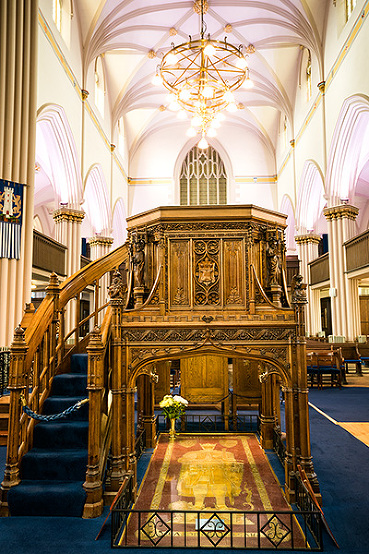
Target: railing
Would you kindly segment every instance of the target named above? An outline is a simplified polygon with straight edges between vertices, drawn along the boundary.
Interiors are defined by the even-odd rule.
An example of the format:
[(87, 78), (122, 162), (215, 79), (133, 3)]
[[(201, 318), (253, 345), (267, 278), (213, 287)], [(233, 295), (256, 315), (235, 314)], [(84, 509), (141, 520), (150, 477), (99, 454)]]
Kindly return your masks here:
[(10, 350), (7, 348), (0, 348), (0, 396), (3, 396), (7, 391), (9, 377)]
[[(262, 550), (300, 550), (321, 551), (323, 547), (322, 542), (322, 529), (321, 514), (317, 511), (243, 511), (177, 510), (128, 510), (116, 506), (112, 512), (111, 543), (112, 548), (215, 548), (222, 548)], [(311, 534), (306, 521), (313, 521), (317, 532), (316, 536)]]
[(142, 429), (136, 438), (135, 445), (135, 450), (136, 460), (138, 461), (142, 455), (146, 447), (146, 430)]
[(365, 232), (351, 239), (344, 243), (346, 251), (346, 268), (347, 272), (354, 271), (369, 265), (369, 230), (366, 230)]
[(330, 277), (329, 266), (329, 253), (326, 253), (308, 264), (310, 268), (310, 284), (312, 285), (327, 281), (328, 281)]
[(121, 487), (121, 491), (118, 499), (115, 504), (114, 508), (111, 515), (111, 547), (113, 547), (114, 543), (118, 540), (118, 536), (122, 527), (124, 524), (126, 516), (125, 517), (126, 511), (131, 505), (133, 501), (133, 475), (126, 477)]
[(286, 454), (286, 446), (281, 437), (281, 433), (275, 429), (273, 429), (273, 448), (282, 464), (283, 465), (285, 460)]
[[(260, 428), (260, 417), (256, 414), (239, 414), (235, 419), (232, 415), (227, 418), (223, 415), (219, 414), (195, 414), (185, 413), (180, 420), (176, 420), (176, 431), (181, 432), (206, 433), (217, 432), (240, 432), (251, 433), (258, 432)], [(169, 425), (166, 416), (159, 414), (156, 419), (157, 433), (164, 432), (169, 430)]]
[(35, 230), (33, 232), (33, 259), (32, 263), (33, 267), (36, 267), (48, 272), (53, 272), (63, 276), (65, 275), (65, 260), (67, 247)]
[[(20, 398), (23, 393), (27, 405), (35, 412), (41, 412), (43, 403), (48, 396), (54, 375), (67, 369), (71, 354), (82, 350), (87, 344), (90, 336), (82, 337), (81, 329), (88, 321), (91, 329), (97, 325), (100, 312), (106, 308), (106, 304), (99, 306), (96, 300), (92, 313), (80, 321), (79, 299), (83, 290), (93, 285), (98, 292), (100, 279), (107, 273), (118, 267), (128, 256), (127, 246), (123, 245), (102, 258), (98, 259), (68, 278), (60, 286), (56, 274), (51, 275), (46, 297), (27, 323), (26, 330), (17, 327), (11, 347), (11, 368), (8, 388), (10, 392), (9, 432), (6, 466), (2, 485), (1, 508), (1, 515), (7, 515), (7, 491), (13, 486), (19, 483), (20, 477), (19, 469), (22, 456), (28, 451), (31, 445), (35, 420), (30, 420), (22, 411)], [(90, 394), (94, 395), (93, 388), (100, 389), (95, 395), (103, 402), (105, 383), (93, 383), (89, 380)], [(98, 371), (100, 376), (103, 371), (101, 364), (105, 364), (106, 346), (105, 342), (97, 347), (103, 350), (104, 355)], [(102, 448), (103, 436), (100, 436), (98, 448), (94, 442), (95, 455), (92, 465), (97, 466), (97, 449)], [(92, 428), (98, 429), (96, 420)], [(89, 372), (89, 379), (95, 379)], [(96, 299), (99, 295), (95, 292)]]
[[(315, 541), (322, 544), (322, 520), (320, 515), (316, 509), (310, 495), (297, 472), (295, 475), (296, 505), (299, 509), (301, 514), (304, 514), (304, 518), (306, 525), (308, 528)], [(317, 517), (318, 513), (320, 517)]]

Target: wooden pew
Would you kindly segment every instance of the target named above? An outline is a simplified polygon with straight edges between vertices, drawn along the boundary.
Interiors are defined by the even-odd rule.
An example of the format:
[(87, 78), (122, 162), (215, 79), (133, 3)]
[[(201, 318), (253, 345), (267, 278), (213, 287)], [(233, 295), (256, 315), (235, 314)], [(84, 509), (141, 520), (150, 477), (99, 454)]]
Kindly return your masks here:
[(330, 386), (337, 386), (341, 389), (344, 373), (344, 367), (342, 353), (340, 348), (335, 349), (321, 349), (314, 351), (307, 351), (307, 370), (310, 381), (310, 386), (314, 386), (316, 379), (317, 388), (323, 388), (324, 378), (328, 376), (329, 378)]

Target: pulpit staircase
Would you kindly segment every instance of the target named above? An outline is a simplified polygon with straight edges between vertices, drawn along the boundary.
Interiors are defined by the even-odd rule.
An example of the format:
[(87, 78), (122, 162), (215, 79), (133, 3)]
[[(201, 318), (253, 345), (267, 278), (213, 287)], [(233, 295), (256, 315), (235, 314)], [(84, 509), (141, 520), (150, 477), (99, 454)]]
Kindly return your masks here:
[[(108, 398), (111, 367), (110, 349), (111, 310), (108, 303), (99, 304), (99, 281), (128, 258), (128, 248), (124, 245), (102, 258), (91, 263), (59, 285), (56, 275), (51, 275), (46, 297), (35, 313), (29, 307), (21, 325), (16, 329), (11, 347), (9, 431), (4, 479), (1, 488), (0, 516), (60, 516), (95, 517), (101, 514), (103, 507), (103, 478), (111, 440), (111, 416)], [(80, 320), (80, 296), (87, 287), (94, 292), (94, 309), (88, 317)], [(75, 327), (65, 333), (67, 317), (74, 313)], [(93, 330), (85, 336), (81, 333), (87, 323)], [(77, 402), (87, 398), (87, 402), (80, 407)], [(60, 418), (56, 417), (66, 410), (70, 413)], [(27, 406), (28, 414), (22, 410), (22, 403)]]

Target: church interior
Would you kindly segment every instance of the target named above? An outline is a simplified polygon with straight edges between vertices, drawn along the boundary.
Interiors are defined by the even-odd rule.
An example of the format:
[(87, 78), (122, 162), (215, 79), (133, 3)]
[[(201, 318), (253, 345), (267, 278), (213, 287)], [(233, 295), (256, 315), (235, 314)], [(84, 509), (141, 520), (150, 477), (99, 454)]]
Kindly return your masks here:
[(368, 553), (369, 335), (369, 73), (365, 71), (369, 34), (369, 0), (59, 0), (3, 0), (0, 5), (0, 481), (0, 543), (3, 553), (108, 552), (111, 548), (195, 550), (212, 549), (340, 552), (350, 554)]

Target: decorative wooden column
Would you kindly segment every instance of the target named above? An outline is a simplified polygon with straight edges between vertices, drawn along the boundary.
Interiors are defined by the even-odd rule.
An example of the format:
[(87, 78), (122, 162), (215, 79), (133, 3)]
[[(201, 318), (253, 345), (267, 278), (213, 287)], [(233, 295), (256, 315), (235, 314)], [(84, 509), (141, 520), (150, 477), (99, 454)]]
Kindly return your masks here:
[[(89, 239), (90, 251), (91, 260), (96, 260), (108, 254), (111, 248), (114, 239), (110, 237), (96, 235)], [(97, 305), (101, 306), (107, 302), (108, 291), (109, 281), (109, 274), (105, 274), (99, 281), (99, 286), (97, 289), (98, 293), (98, 297), (95, 301), (97, 301)], [(101, 324), (105, 311), (104, 310), (99, 313), (98, 319), (98, 323)]]
[[(314, 259), (318, 258), (318, 248), (321, 238), (319, 235), (309, 233), (295, 236), (295, 241), (298, 247), (300, 266), (300, 272), (303, 277), (303, 281), (309, 285), (310, 280), (308, 264)], [(316, 335), (318, 331), (321, 331), (320, 312), (320, 306), (313, 306), (312, 300), (313, 296), (308, 285), (307, 290), (306, 323), (305, 327), (308, 334), (311, 335)]]
[[(328, 226), (330, 279), (331, 295), (332, 317), (332, 327), (333, 335), (338, 335), (345, 336), (347, 340), (354, 340), (360, 332), (359, 326), (360, 324), (358, 316), (355, 312), (355, 308), (358, 304), (358, 299), (353, 296), (354, 292), (348, 279), (345, 273), (344, 243), (355, 235), (355, 220), (358, 214), (359, 210), (355, 207), (348, 204), (343, 204), (334, 207), (326, 208), (323, 212), (327, 220)], [(356, 289), (356, 297), (359, 294)]]
[(138, 399), (138, 412), (141, 416), (142, 425), (146, 432), (146, 448), (154, 448), (156, 444), (156, 418), (154, 414), (154, 383), (150, 376), (146, 375), (142, 375), (137, 379)]
[(19, 465), (20, 429), (20, 418), (22, 411), (21, 394), (26, 390), (25, 373), (25, 361), (28, 348), (25, 341), (25, 335), (24, 330), (20, 327), (16, 327), (14, 334), (14, 339), (11, 345), (10, 368), (8, 389), (10, 390), (10, 400), (9, 423), (7, 447), (7, 453), (4, 477), (1, 488), (0, 516), (9, 516), (7, 494), (10, 488), (20, 483)]
[[(53, 218), (55, 222), (55, 239), (59, 242), (67, 247), (66, 274), (70, 276), (80, 269), (81, 243), (81, 224), (84, 218), (84, 212), (79, 210), (73, 209), (67, 207), (63, 207), (53, 212)], [(67, 333), (75, 327), (76, 317), (76, 304), (69, 303), (65, 315), (65, 332)]]
[(123, 394), (125, 390), (123, 383), (123, 376), (125, 375), (127, 362), (124, 342), (122, 338), (121, 315), (123, 307), (123, 298), (115, 297), (110, 300), (112, 312), (112, 336), (111, 340), (112, 344), (111, 358), (112, 378), (111, 390), (112, 396), (112, 431), (111, 462), (111, 469), (107, 489), (112, 497), (118, 490), (123, 480), (126, 470), (125, 465), (124, 434), (124, 420), (125, 414), (123, 410)]
[(260, 376), (262, 383), (262, 397), (260, 418), (261, 430), (260, 428), (261, 440), (261, 444), (264, 449), (273, 449), (273, 432), (275, 424), (275, 417), (273, 409), (272, 375), (265, 373)]
[(37, 97), (37, 53), (38, 31), (38, 0), (1, 0), (0, 5), (0, 110), (0, 178), (24, 185), (23, 192), (21, 243), (20, 259), (0, 258), (0, 311), (2, 318), (0, 329), (0, 346), (7, 346), (11, 343), (14, 330), (21, 320), (25, 303), (30, 302), (31, 292), (33, 237), (33, 213), (34, 191), (36, 123)]
[(89, 392), (89, 419), (88, 442), (88, 460), (87, 465), (86, 480), (83, 486), (86, 492), (87, 496), (84, 508), (83, 517), (88, 518), (98, 517), (103, 512), (103, 490), (99, 465), (102, 440), (101, 432), (102, 430), (102, 402), (104, 387), (104, 349), (99, 328), (95, 327), (91, 334), (89, 344), (87, 348), (88, 356), (88, 378), (87, 389)]

